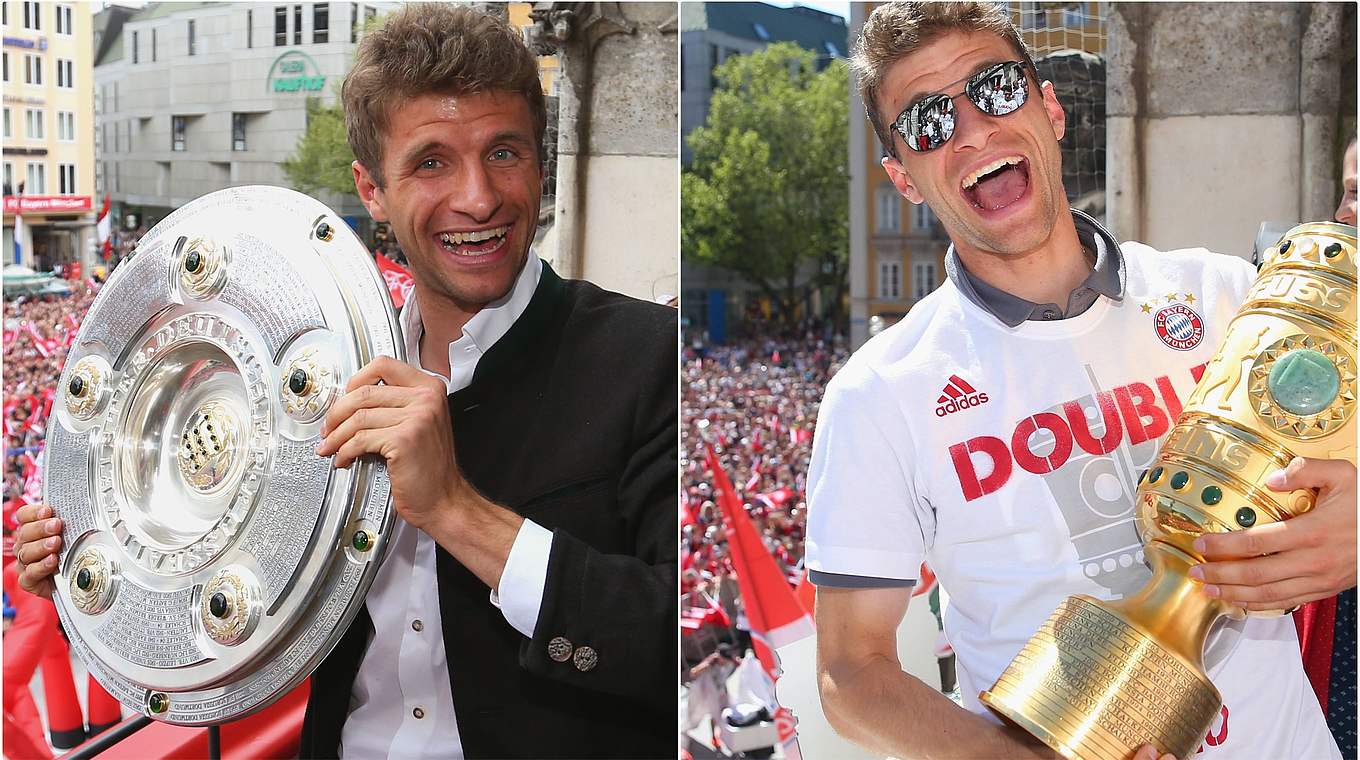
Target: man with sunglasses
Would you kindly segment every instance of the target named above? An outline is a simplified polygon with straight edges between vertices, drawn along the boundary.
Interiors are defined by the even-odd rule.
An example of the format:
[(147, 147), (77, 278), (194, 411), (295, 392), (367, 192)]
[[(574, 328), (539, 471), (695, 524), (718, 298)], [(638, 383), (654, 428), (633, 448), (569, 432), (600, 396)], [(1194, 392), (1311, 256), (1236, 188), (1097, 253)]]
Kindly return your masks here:
[[(1121, 245), (1094, 219), (1069, 208), (1062, 183), (1060, 149), (1066, 119), (1051, 84), (1042, 80), (1005, 10), (992, 3), (891, 3), (878, 6), (867, 19), (853, 59), (868, 117), (887, 153), (882, 165), (897, 190), (912, 203), (928, 203), (951, 237), (946, 284), (917, 304), (902, 322), (865, 344), (830, 383), (819, 416), (810, 471), (807, 564), (818, 586), (818, 681), (826, 716), (841, 734), (876, 751), (903, 757), (1057, 757), (1046, 747), (987, 712), (978, 699), (1063, 598), (1079, 592), (1111, 600), (1131, 595), (1149, 579), (1131, 517), (1138, 470), (1147, 466), (1223, 337), (1255, 274), (1246, 261), (1197, 250), (1162, 253), (1134, 242)], [(1230, 622), (1209, 638), (1204, 662), (1225, 703), (1204, 741), (1203, 758), (1339, 758), (1303, 673), (1292, 624), (1287, 617)], [(949, 600), (943, 620), (956, 660), (964, 710), (900, 668), (896, 638), (922, 560), (929, 562)], [(1272, 488), (1321, 487), (1318, 512), (1334, 516), (1354, 507), (1355, 471), (1328, 474), (1302, 484), (1297, 473), (1277, 473)], [(1258, 609), (1289, 607), (1297, 600), (1235, 597), (1250, 585), (1202, 588)], [(1156, 748), (1142, 747), (1139, 757), (1156, 757)]]

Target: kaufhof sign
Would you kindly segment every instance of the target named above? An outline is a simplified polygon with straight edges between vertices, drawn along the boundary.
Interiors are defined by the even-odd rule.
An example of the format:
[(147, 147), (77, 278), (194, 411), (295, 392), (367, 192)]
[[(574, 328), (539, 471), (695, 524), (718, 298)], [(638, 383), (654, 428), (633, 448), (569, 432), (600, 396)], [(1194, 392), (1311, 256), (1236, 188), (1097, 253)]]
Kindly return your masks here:
[(268, 91), (273, 93), (294, 92), (322, 92), (326, 77), (321, 74), (319, 68), (311, 57), (300, 51), (290, 50), (277, 57), (271, 66), (267, 77), (266, 86)]

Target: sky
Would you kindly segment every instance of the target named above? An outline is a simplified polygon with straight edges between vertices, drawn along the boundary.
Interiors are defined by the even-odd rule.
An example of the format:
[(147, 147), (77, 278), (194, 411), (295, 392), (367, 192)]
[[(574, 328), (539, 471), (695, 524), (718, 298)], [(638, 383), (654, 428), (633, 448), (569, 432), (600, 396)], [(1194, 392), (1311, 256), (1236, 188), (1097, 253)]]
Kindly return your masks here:
[(795, 2), (790, 2), (786, 0), (766, 0), (772, 5), (779, 7), (788, 7), (799, 5), (812, 8), (840, 16), (849, 21), (849, 0), (839, 2), (834, 0), (829, 1), (815, 0)]

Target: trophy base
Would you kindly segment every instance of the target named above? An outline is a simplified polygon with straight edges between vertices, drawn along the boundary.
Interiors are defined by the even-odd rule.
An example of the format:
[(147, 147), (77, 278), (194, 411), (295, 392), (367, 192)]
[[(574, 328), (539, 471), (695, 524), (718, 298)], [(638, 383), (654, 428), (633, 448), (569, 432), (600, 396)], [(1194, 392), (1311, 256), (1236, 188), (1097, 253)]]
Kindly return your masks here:
[(1127, 760), (1142, 744), (1151, 744), (1161, 752), (1185, 759), (1195, 752), (1221, 706), (1221, 696), (1204, 674), (1102, 603), (1088, 597), (1067, 597), (1006, 669), (991, 690), (982, 692), (980, 700), (996, 713), (1028, 731), (1063, 756), (1074, 760)]

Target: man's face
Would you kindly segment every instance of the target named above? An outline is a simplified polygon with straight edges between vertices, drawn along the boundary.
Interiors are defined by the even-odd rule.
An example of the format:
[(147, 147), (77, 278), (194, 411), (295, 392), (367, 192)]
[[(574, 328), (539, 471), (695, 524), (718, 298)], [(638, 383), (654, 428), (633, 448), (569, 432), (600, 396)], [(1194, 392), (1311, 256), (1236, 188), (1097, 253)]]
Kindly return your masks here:
[[(1028, 99), (1019, 110), (1003, 116), (987, 116), (963, 95), (954, 100), (956, 116), (953, 136), (938, 149), (914, 153), (896, 131), (892, 131), (897, 158), (883, 158), (883, 166), (899, 192), (913, 203), (927, 202), (960, 250), (1019, 256), (1047, 242), (1065, 200), (1058, 142), (1064, 133), (1065, 117), (1049, 84), (1039, 88), (1031, 79)], [(890, 125), (907, 106), (928, 94), (960, 95), (967, 78), (992, 64), (1015, 60), (1019, 57), (1001, 37), (987, 33), (953, 31), (895, 62), (884, 77), (878, 98), (881, 118)], [(986, 173), (1000, 164), (1001, 170)]]
[(1353, 226), (1357, 224), (1357, 145), (1353, 142), (1346, 152), (1343, 161), (1343, 195), (1335, 214), (1335, 220)]
[(419, 299), (441, 299), (470, 315), (508, 292), (526, 259), (536, 229), (542, 178), (532, 119), (526, 98), (514, 93), (497, 91), (456, 96), (425, 94), (393, 105), (383, 143), (382, 173), (386, 184), (381, 189), (358, 161), (352, 165), (359, 194), (375, 221), (388, 221), (411, 266)]

